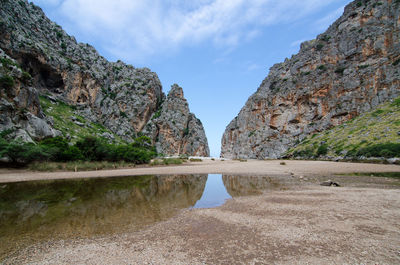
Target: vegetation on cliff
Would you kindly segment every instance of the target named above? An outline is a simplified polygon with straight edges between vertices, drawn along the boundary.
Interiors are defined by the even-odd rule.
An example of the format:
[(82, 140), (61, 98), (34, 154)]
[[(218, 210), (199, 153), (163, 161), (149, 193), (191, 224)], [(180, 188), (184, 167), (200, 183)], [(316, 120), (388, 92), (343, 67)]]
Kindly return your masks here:
[[(222, 138), (221, 156), (228, 158), (278, 158), (284, 156), (288, 150), (311, 135), (333, 128), (369, 111), (376, 109), (379, 104), (395, 99), (400, 95), (400, 70), (399, 66), (400, 56), (400, 5), (398, 1), (380, 1), (376, 0), (362, 1), (357, 0), (350, 3), (345, 7), (343, 15), (324, 32), (313, 40), (302, 43), (299, 52), (281, 63), (274, 65), (258, 89), (248, 100), (237, 116), (228, 125)], [(337, 149), (340, 154), (340, 145), (331, 150), (328, 146), (319, 144), (312, 151), (308, 150), (310, 156), (327, 154), (337, 155), (333, 149)], [(384, 131), (378, 135), (381, 143), (392, 142), (390, 134)], [(376, 150), (386, 146), (366, 150), (364, 156)], [(349, 138), (342, 142), (344, 146), (353, 139)], [(359, 150), (358, 146), (347, 150)]]
[(104, 139), (91, 136), (87, 136), (78, 141), (74, 144), (70, 145), (68, 139), (61, 137), (48, 138), (37, 143), (27, 143), (16, 140), (8, 141), (5, 138), (8, 132), (6, 131), (0, 134), (0, 157), (5, 157), (7, 160), (6, 165), (23, 166), (33, 162), (42, 161), (55, 161), (59, 162), (76, 161), (104, 161), (117, 162), (121, 161), (130, 162), (138, 164), (147, 163), (157, 155), (154, 146), (151, 145), (151, 140), (145, 136), (138, 137), (131, 144), (110, 144)]
[[(74, 37), (68, 35), (60, 26), (48, 19), (41, 9), (31, 2), (20, 0), (15, 5), (15, 1), (3, 1), (0, 10), (0, 132), (11, 128), (13, 132), (8, 139), (19, 139), (24, 142), (37, 142), (50, 137), (62, 136), (75, 143), (82, 137), (91, 135), (115, 143), (132, 142), (137, 137), (147, 133), (158, 152), (170, 155), (181, 154), (207, 156), (208, 145), (204, 129), (198, 120), (186, 107), (179, 116), (191, 119), (172, 119), (167, 115), (161, 115), (162, 104), (165, 99), (161, 83), (156, 73), (147, 68), (137, 68), (119, 61), (111, 62), (105, 59), (90, 44), (78, 43)], [(166, 124), (163, 129), (172, 130), (173, 134), (152, 133), (144, 127), (151, 122), (151, 117), (159, 123)], [(171, 125), (173, 120), (177, 123)], [(185, 122), (179, 125), (179, 121)]]
[(353, 159), (357, 158), (382, 157), (387, 158), (400, 157), (400, 96), (394, 100), (380, 105), (372, 111), (367, 112), (343, 124), (326, 131), (314, 134), (307, 137), (295, 147), (289, 150), (287, 156), (298, 158), (349, 158)]

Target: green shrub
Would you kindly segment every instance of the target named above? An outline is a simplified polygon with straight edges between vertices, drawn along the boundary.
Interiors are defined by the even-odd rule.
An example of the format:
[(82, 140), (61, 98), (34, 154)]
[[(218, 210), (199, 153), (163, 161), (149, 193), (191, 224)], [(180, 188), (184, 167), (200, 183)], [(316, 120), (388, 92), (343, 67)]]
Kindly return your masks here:
[(30, 163), (34, 161), (45, 161), (50, 159), (52, 155), (50, 150), (46, 150), (40, 146), (32, 143), (25, 143), (18, 141), (12, 141), (9, 143), (4, 143), (4, 140), (1, 141), (2, 149), (1, 156), (5, 156), (9, 158), (12, 164), (25, 165)]
[(328, 42), (331, 38), (331, 36), (327, 35), (323, 35), (321, 38), (322, 41)]
[(128, 117), (126, 113), (124, 111), (120, 111), (120, 116), (124, 118), (127, 118)]
[(23, 71), (22, 74), (22, 81), (26, 84), (30, 82), (32, 78), (32, 76), (27, 72)]
[(153, 114), (152, 119), (156, 119), (161, 116), (161, 109), (158, 110)]
[(317, 150), (317, 156), (326, 155), (328, 151), (328, 145), (324, 144), (322, 145), (320, 145)]
[(355, 154), (356, 156), (375, 157), (383, 157), (387, 158), (394, 157), (400, 157), (400, 143), (385, 143), (381, 144), (377, 144), (363, 148), (359, 149)]
[(294, 151), (293, 154), (294, 157), (298, 157), (309, 158), (314, 157), (314, 149), (311, 147), (306, 147), (305, 149), (299, 150)]
[(339, 74), (343, 74), (346, 68), (344, 67), (338, 67), (335, 69), (335, 73)]
[(196, 158), (190, 158), (189, 161), (192, 162), (202, 162), (202, 159)]
[(391, 106), (396, 107), (400, 107), (400, 97), (398, 98), (396, 98), (391, 104)]
[(34, 161), (53, 161), (57, 162), (78, 161), (82, 160), (89, 161), (106, 161), (113, 162), (124, 161), (139, 164), (148, 162), (157, 155), (155, 147), (151, 145), (150, 138), (143, 136), (136, 138), (133, 143), (116, 145), (106, 143), (104, 139), (89, 136), (79, 140), (76, 144), (71, 146), (65, 138), (59, 137), (45, 139), (38, 144), (28, 143), (24, 143), (17, 141), (7, 142), (2, 136), (3, 132), (0, 136), (0, 157), (8, 157), (12, 164), (26, 165)]
[(5, 75), (0, 78), (0, 87), (6, 90), (10, 90), (14, 85), (14, 80), (11, 76)]
[(9, 68), (11, 66), (17, 66), (17, 67), (19, 66), (10, 59), (6, 58), (0, 58), (0, 63), (4, 66), (2, 67)]
[(59, 39), (60, 39), (64, 36), (63, 35), (61, 32), (57, 31), (56, 33), (56, 37)]
[(320, 51), (320, 49), (321, 51), (324, 46), (323, 44), (319, 43), (316, 45), (316, 50)]

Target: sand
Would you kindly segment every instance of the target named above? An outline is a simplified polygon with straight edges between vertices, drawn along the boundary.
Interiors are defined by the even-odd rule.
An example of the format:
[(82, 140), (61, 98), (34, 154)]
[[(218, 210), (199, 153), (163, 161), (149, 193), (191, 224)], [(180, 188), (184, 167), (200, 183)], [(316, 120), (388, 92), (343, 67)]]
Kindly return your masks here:
[[(167, 220), (151, 225), (140, 231), (86, 239), (48, 242), (21, 249), (2, 262), (6, 264), (400, 264), (400, 180), (379, 178), (384, 182), (390, 182), (392, 186), (377, 186), (360, 187), (346, 183), (341, 187), (324, 187), (312, 181), (307, 185), (286, 190), (271, 190), (257, 196), (239, 197), (227, 201), (223, 206), (210, 209), (188, 209), (180, 211), (177, 215)], [(290, 177), (313, 180), (312, 176), (351, 172), (399, 171), (399, 166), (326, 162), (286, 161), (286, 165), (280, 165), (280, 161), (250, 161), (246, 162), (230, 161), (219, 162), (208, 161), (200, 163), (178, 166), (78, 173), (53, 173), (49, 174), (24, 172), (20, 175), (15, 172), (1, 172), (2, 181), (8, 180), (12, 181), (45, 178), (87, 177), (112, 175), (171, 174), (195, 173), (260, 174), (281, 174), (283, 178)]]
[[(297, 161), (291, 160), (287, 161), (279, 160), (268, 160), (264, 161), (256, 160), (249, 160), (245, 162), (241, 162), (236, 160), (228, 160), (224, 161), (207, 159), (202, 162), (191, 162), (181, 165), (171, 166), (141, 167), (129, 169), (106, 170), (78, 172), (32, 172), (21, 170), (0, 170), (0, 183), (22, 181), (52, 179), (61, 179), (122, 176), (175, 174), (230, 174), (241, 175), (245, 174), (264, 175), (269, 175), (273, 176), (278, 175), (330, 175), (340, 173), (365, 172), (400, 172), (400, 166), (396, 165), (369, 164), (361, 163), (325, 162), (327, 161)], [(287, 165), (280, 165), (283, 161)]]

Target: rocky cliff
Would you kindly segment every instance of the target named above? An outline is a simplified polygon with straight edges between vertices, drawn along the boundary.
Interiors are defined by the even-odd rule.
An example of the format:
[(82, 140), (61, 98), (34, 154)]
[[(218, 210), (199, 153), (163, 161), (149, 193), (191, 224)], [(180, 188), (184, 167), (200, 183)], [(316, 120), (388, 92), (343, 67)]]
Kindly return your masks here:
[(349, 120), (387, 100), (400, 95), (400, 2), (391, 0), (381, 1), (357, 0), (347, 5), (342, 16), (328, 28), (326, 32), (320, 35), (314, 40), (302, 43), (299, 53), (272, 67), (268, 76), (261, 84), (257, 91), (248, 100), (240, 112), (227, 127), (222, 139), (222, 147), (221, 156), (229, 158), (279, 158), (290, 148), (310, 134), (320, 132)]
[[(145, 126), (158, 110), (162, 108), (161, 104), (165, 98), (160, 81), (155, 73), (146, 68), (136, 68), (120, 61), (110, 62), (104, 58), (89, 44), (77, 43), (74, 37), (67, 35), (60, 26), (48, 19), (39, 7), (25, 1), (2, 0), (0, 12), (0, 55), (1, 59), (0, 74), (1, 81), (0, 122), (0, 132), (9, 129), (14, 131), (14, 137), (20, 137), (25, 141), (38, 140), (48, 137), (59, 135), (69, 136), (71, 129), (60, 125), (53, 120), (61, 117), (52, 117), (45, 113), (42, 109), (39, 95), (50, 99), (53, 103), (70, 105), (75, 109), (70, 121), (76, 123), (76, 117), (82, 117), (85, 122), (79, 121), (79, 126), (92, 128), (98, 126), (103, 128), (96, 133), (100, 136), (107, 136), (111, 140), (116, 137), (126, 141), (130, 141), (144, 130)], [(204, 138), (205, 134), (202, 127), (192, 127), (192, 133), (196, 137), (184, 139), (189, 141), (197, 137)], [(207, 145), (207, 139), (200, 140)], [(162, 141), (166, 138), (159, 137), (158, 141)], [(184, 152), (191, 152), (188, 147)], [(182, 135), (183, 131), (175, 132)], [(194, 115), (187, 112), (187, 116)], [(160, 147), (165, 144), (160, 142)]]
[(178, 155), (183, 154), (191, 154), (195, 156), (209, 156), (209, 149), (207, 139), (204, 132), (203, 126), (200, 120), (196, 118), (194, 114), (190, 112), (187, 101), (184, 97), (182, 88), (175, 84), (171, 88), (166, 99), (162, 104), (160, 109), (155, 113), (145, 127), (144, 133), (152, 138), (156, 145), (157, 151), (158, 153)]

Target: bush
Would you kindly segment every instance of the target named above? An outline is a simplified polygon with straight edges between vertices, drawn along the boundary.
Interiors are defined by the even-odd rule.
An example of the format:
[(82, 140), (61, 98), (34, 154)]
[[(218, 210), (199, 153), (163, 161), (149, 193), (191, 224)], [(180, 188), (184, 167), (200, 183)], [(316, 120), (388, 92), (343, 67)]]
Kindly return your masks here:
[(381, 144), (378, 144), (366, 147), (361, 149), (356, 152), (356, 156), (375, 157), (383, 157), (387, 158), (396, 157), (400, 157), (400, 143), (385, 143)]
[(328, 151), (328, 146), (325, 144), (321, 145), (320, 145), (317, 150), (317, 156), (326, 155)]
[(0, 87), (7, 90), (11, 89), (14, 85), (14, 79), (10, 76), (6, 75), (0, 78)]
[(66, 139), (61, 137), (55, 137), (53, 138), (49, 138), (42, 141), (40, 143), (41, 146), (49, 151), (52, 155), (52, 161), (62, 162), (80, 160), (84, 160), (84, 157), (81, 152), (80, 149), (75, 146), (69, 146), (69, 145)]
[(335, 73), (339, 74), (343, 74), (346, 68), (344, 67), (338, 67), (335, 69)]
[(75, 146), (78, 148), (86, 160), (91, 161), (100, 161), (104, 160), (107, 156), (108, 154), (109, 148), (107, 148), (105, 141), (99, 139), (91, 136), (86, 136), (88, 137), (85, 137), (81, 140), (77, 142)]
[(52, 157), (51, 153), (40, 146), (32, 143), (23, 143), (19, 141), (12, 141), (8, 143), (2, 138), (2, 151), (0, 154), (2, 156), (8, 157), (12, 164), (21, 165), (25, 165), (30, 163), (34, 161), (44, 161), (48, 160)]
[(17, 141), (8, 142), (4, 139), (2, 134), (0, 134), (0, 157), (8, 157), (12, 164), (26, 165), (34, 161), (52, 161), (57, 162), (80, 161), (107, 161), (112, 162), (125, 161), (139, 164), (148, 162), (157, 155), (155, 148), (151, 144), (150, 138), (143, 136), (136, 138), (132, 144), (127, 144), (115, 145), (107, 143), (102, 139), (89, 136), (82, 139), (75, 144), (71, 146), (65, 138), (59, 137), (45, 139), (38, 144), (28, 143), (24, 143)]

